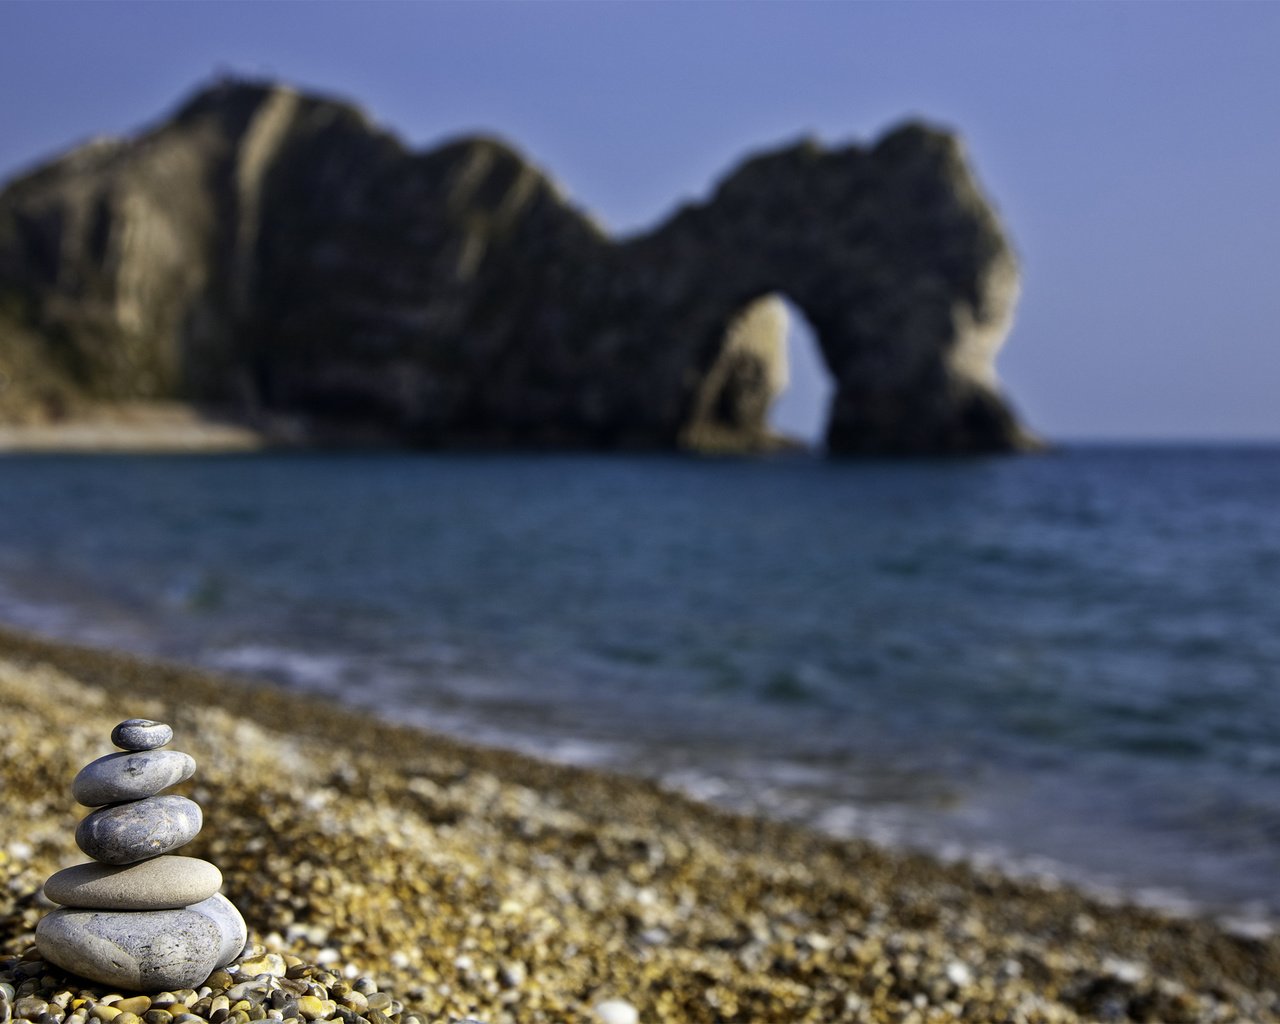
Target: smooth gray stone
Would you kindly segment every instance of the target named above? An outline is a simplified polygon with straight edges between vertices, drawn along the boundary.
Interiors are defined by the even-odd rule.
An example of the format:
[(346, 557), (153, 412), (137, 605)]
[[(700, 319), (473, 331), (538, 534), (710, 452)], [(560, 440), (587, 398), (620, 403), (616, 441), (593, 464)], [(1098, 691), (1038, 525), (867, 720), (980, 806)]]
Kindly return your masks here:
[(75, 835), (76, 843), (85, 854), (104, 864), (123, 865), (168, 853), (184, 845), (198, 834), (202, 826), (202, 813), (198, 804), (183, 796), (165, 795), (103, 807), (86, 816), (78, 825)]
[(115, 753), (104, 756), (86, 765), (73, 780), (72, 789), (73, 797), (83, 805), (94, 806), (147, 798), (191, 777), (196, 770), (196, 763), (188, 754), (176, 751), (154, 750), (148, 751)]
[(244, 948), (248, 938), (246, 923), (236, 907), (224, 896), (219, 893), (202, 902), (189, 906), (189, 910), (206, 916), (217, 924), (222, 937), (222, 942), (214, 969), (224, 966), (239, 957)]
[(144, 751), (162, 747), (172, 740), (173, 730), (168, 724), (152, 720), (139, 718), (132, 718), (119, 723), (111, 732), (111, 742), (127, 751)]
[(142, 911), (184, 908), (206, 900), (218, 892), (223, 880), (219, 869), (209, 862), (196, 858), (177, 856), (162, 856), (126, 866), (116, 866), (94, 863), (76, 865), (57, 872), (45, 882), (44, 893), (49, 900), (67, 906), (85, 909)]
[(158, 992), (199, 986), (216, 967), (225, 939), (217, 922), (208, 915), (188, 909), (153, 911), (110, 911), (64, 908), (50, 912), (36, 926), (36, 945), (44, 958), (72, 973), (126, 991)]

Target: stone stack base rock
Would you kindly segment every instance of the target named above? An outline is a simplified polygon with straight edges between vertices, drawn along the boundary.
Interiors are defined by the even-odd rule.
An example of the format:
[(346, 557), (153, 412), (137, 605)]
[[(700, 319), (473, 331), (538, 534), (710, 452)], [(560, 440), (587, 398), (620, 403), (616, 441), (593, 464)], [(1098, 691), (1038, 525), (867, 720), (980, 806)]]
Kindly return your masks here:
[(36, 944), (44, 958), (76, 975), (131, 991), (153, 992), (193, 987), (240, 955), (248, 938), (244, 920), (232, 903), (219, 893), (223, 879), (217, 867), (206, 861), (171, 853), (194, 838), (203, 825), (200, 806), (183, 796), (158, 794), (195, 774), (195, 761), (186, 753), (161, 749), (173, 738), (169, 725), (144, 719), (128, 719), (112, 730), (111, 739), (124, 752), (107, 755), (86, 765), (74, 779), (71, 792), (79, 803), (96, 809), (82, 820), (74, 833), (78, 847), (94, 860), (56, 872), (44, 884), (46, 898), (62, 906), (42, 919), (36, 928)]

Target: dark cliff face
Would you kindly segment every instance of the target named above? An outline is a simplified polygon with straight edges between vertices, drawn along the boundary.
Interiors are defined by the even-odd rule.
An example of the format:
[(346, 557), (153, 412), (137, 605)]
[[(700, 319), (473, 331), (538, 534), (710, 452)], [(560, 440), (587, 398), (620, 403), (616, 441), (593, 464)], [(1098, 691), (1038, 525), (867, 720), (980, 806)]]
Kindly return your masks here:
[(1016, 264), (997, 219), (977, 188), (954, 136), (919, 125), (904, 126), (868, 149), (800, 145), (750, 159), (724, 180), (707, 203), (686, 208), (648, 235), (615, 244), (566, 201), (546, 177), (503, 143), (478, 137), (413, 154), (349, 105), (270, 85), (229, 82), (201, 92), (165, 123), (131, 141), (90, 144), (10, 184), (0, 198), (0, 415), (13, 419), (63, 414), (84, 400), (183, 399), (234, 410), (245, 417), (291, 412), (328, 424), (374, 425), (387, 434), (423, 444), (538, 444), (749, 449), (765, 443), (767, 408), (781, 381), (782, 321), (759, 300), (785, 293), (810, 318), (838, 387), (827, 442), (834, 453), (997, 451), (1021, 447), (1025, 437), (996, 388), (991, 361), (1006, 332), (1017, 290)]

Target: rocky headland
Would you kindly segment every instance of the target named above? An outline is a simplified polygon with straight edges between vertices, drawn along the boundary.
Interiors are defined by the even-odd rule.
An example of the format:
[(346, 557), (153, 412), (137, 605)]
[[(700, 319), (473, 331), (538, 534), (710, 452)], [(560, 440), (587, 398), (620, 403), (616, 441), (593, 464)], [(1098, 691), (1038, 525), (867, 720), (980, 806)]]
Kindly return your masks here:
[(906, 123), (869, 146), (827, 148), (810, 140), (755, 156), (727, 174), (706, 201), (687, 205), (646, 235), (615, 241), (566, 199), (548, 177), (501, 140), (471, 137), (414, 153), (349, 104), (268, 83), (225, 80), (197, 93), (168, 118), (131, 139), (91, 142), (9, 183), (0, 196), (0, 424), (44, 427), (47, 447), (78, 437), (47, 428), (152, 402), (185, 404), (268, 444), (387, 440), (426, 446), (548, 446), (751, 451), (773, 446), (765, 415), (782, 382), (785, 344), (776, 296), (788, 297), (810, 320), (836, 388), (825, 444), (835, 454), (1000, 452), (1032, 445), (998, 387), (992, 362), (1009, 326), (1018, 289), (1017, 262), (997, 216), (976, 182), (956, 135), (921, 123)]
[[(350, 1024), (440, 1024), (468, 1016), (492, 1024), (842, 1022), (1206, 1022), (1280, 1022), (1280, 938), (1227, 932), (1210, 922), (1102, 903), (1051, 881), (1018, 880), (716, 810), (646, 783), (476, 747), (381, 721), (328, 700), (0, 631), (0, 1013), (40, 1024), (239, 1024), (330, 1020)], [(206, 826), (184, 849), (221, 867), (224, 894), (241, 909), (257, 950), (190, 988), (142, 996), (67, 976), (31, 948), (38, 921), (53, 910), (40, 883), (77, 859), (68, 844), (69, 781), (86, 758), (108, 753), (106, 738), (122, 707), (171, 723), (201, 771), (175, 788), (204, 808)]]

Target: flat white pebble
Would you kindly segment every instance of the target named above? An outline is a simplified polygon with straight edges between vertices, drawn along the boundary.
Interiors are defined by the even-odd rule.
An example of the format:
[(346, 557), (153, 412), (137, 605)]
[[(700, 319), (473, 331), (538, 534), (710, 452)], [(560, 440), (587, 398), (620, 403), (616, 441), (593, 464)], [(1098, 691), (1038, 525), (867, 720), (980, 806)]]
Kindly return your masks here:
[(111, 742), (127, 751), (142, 751), (155, 749), (164, 746), (172, 740), (173, 734), (172, 728), (164, 723), (144, 718), (130, 718), (115, 726), (111, 734)]
[(593, 1011), (601, 1024), (639, 1024), (639, 1015), (637, 1009), (629, 1003), (622, 1000), (612, 999), (603, 1001), (594, 1007)]

